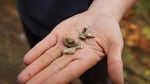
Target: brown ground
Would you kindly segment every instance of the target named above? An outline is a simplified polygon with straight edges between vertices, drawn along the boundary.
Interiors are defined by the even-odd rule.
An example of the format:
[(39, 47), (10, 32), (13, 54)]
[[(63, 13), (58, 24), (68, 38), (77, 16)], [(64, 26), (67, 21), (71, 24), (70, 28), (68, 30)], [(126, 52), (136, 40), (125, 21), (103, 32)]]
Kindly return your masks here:
[[(124, 28), (122, 29), (125, 41), (126, 46), (124, 50), (123, 57), (125, 69), (124, 68), (125, 80), (126, 84), (150, 84), (150, 61), (149, 63), (150, 56), (150, 24), (150, 14), (148, 15), (144, 15), (140, 16), (136, 14), (131, 12), (125, 15), (127, 15), (125, 19), (121, 23)], [(18, 73), (22, 70), (24, 66), (22, 62), (22, 59), (25, 53), (29, 49), (29, 45), (28, 45), (24, 34), (22, 28), (19, 18), (18, 13), (17, 15), (15, 4), (15, 0), (0, 0), (0, 67), (0, 84), (17, 84), (16, 79)], [(129, 16), (134, 18), (130, 20)]]
[(0, 84), (16, 84), (16, 78), (18, 74), (23, 67), (22, 58), (26, 51), (27, 51), (28, 47), (28, 45), (25, 38), (24, 34), (22, 30), (22, 27), (19, 20), (18, 15), (16, 11), (15, 4), (14, 0), (0, 0), (0, 67)]

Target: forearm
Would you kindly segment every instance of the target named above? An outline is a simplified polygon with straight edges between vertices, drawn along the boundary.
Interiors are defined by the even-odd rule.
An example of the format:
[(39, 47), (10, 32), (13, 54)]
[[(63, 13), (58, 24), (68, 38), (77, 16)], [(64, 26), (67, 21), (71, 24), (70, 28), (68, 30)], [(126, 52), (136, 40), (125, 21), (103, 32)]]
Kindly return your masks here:
[(107, 16), (112, 18), (118, 21), (120, 21), (123, 16), (123, 15), (126, 11), (129, 7), (130, 9), (130, 6), (137, 0), (93, 0), (93, 3), (91, 5), (88, 10), (90, 11), (97, 16), (101, 15), (99, 14), (103, 14), (107, 15)]

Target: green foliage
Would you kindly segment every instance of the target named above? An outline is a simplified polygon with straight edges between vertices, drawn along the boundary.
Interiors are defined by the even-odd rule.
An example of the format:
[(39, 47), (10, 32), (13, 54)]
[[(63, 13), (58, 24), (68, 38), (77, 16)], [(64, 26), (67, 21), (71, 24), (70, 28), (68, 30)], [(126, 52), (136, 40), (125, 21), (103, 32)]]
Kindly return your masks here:
[(144, 13), (149, 11), (150, 10), (150, 6), (149, 2), (150, 2), (149, 0), (139, 0), (139, 2), (136, 6), (136, 12), (139, 13)]
[(142, 32), (145, 37), (149, 40), (150, 40), (150, 26), (145, 26), (144, 28), (143, 26)]
[(145, 75), (150, 76), (150, 69), (146, 69), (144, 72)]
[(124, 73), (124, 78), (127, 78), (128, 76), (128, 71), (126, 70), (125, 69), (123, 75)]

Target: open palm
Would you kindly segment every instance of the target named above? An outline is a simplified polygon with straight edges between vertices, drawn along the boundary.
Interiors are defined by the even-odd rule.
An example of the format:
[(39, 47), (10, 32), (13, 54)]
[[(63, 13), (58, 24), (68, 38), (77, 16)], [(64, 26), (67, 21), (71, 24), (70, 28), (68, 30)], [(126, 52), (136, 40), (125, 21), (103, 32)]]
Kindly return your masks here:
[[(34, 84), (66, 84), (78, 77), (86, 71), (91, 68), (105, 56), (103, 55), (108, 55), (108, 71), (112, 80), (113, 83), (118, 84), (122, 84), (123, 82), (121, 54), (122, 49), (123, 45), (122, 37), (120, 31), (118, 22), (106, 17), (102, 17), (96, 18), (91, 14), (87, 12), (86, 12), (79, 14), (72, 17), (64, 21), (57, 25), (51, 33), (46, 37), (27, 53), (24, 59), (25, 63), (29, 64), (24, 70), (18, 77), (18, 79), (21, 83)], [(83, 45), (83, 49), (79, 49), (73, 54), (63, 54), (62, 51), (66, 48), (63, 44), (61, 39), (68, 37), (72, 38)], [(84, 27), (88, 27), (91, 32), (95, 37), (96, 38), (92, 38), (83, 40), (79, 39), (79, 32), (81, 32)]]

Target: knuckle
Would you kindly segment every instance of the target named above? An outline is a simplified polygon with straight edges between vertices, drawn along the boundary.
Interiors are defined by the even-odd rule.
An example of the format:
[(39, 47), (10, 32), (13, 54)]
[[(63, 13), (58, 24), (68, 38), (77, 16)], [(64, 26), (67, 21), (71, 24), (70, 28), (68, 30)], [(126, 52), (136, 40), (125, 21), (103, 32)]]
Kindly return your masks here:
[(53, 59), (54, 57), (53, 58), (53, 53), (49, 51), (46, 51), (48, 52), (44, 52), (46, 53), (44, 54), (47, 59)]

